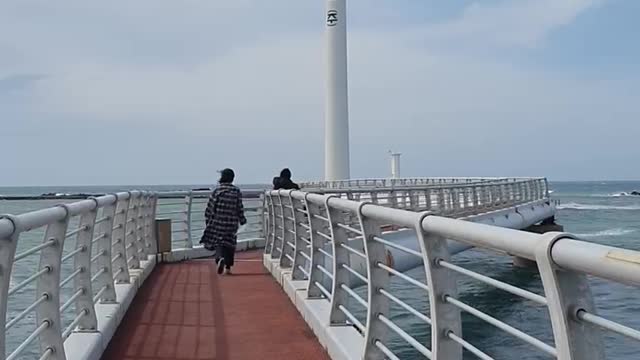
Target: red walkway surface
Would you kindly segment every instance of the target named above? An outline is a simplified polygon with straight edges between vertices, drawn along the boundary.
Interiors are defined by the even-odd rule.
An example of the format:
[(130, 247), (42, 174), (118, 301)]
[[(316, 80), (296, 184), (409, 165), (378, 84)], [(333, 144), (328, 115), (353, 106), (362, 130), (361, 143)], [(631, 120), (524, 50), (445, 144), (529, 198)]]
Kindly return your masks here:
[(153, 272), (138, 293), (104, 355), (102, 360), (173, 359), (214, 359), (219, 360), (234, 359), (289, 359), (294, 360), (317, 359), (330, 359), (311, 331), (281, 288), (262, 266), (261, 252), (237, 253), (237, 262), (232, 276), (217, 275), (212, 260), (197, 260), (176, 264), (160, 264)]

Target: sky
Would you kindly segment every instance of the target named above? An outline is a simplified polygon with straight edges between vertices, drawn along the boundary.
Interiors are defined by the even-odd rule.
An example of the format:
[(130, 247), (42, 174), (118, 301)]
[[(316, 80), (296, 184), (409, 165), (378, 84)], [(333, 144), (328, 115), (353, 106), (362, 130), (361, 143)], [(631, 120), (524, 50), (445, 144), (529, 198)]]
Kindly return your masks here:
[[(0, 186), (130, 184), (201, 184), (214, 182), (220, 168), (233, 167), (240, 183), (267, 183), (283, 167), (291, 167), (296, 180), (311, 180), (323, 178), (324, 78), (324, 0), (220, 0), (52, 1), (21, 0), (0, 2)], [(348, 27), (351, 176), (357, 178), (390, 176), (389, 150), (402, 152), (401, 176), (545, 176), (553, 180), (639, 179), (640, 89), (639, 1), (625, 0), (348, 0)]]

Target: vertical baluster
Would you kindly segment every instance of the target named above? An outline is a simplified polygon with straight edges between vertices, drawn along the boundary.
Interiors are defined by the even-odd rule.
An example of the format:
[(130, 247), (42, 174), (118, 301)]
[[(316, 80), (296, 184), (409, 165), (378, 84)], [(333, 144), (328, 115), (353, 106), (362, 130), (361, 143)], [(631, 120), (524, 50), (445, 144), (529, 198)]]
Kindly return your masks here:
[(371, 193), (371, 202), (374, 204), (378, 204), (379, 202), (378, 196), (378, 192), (374, 191), (372, 192)]
[(344, 249), (341, 244), (348, 245), (348, 235), (345, 229), (338, 226), (338, 224), (345, 224), (345, 218), (342, 210), (331, 208), (329, 203), (331, 196), (325, 198), (325, 205), (328, 214), (330, 231), (332, 239), (333, 260), (332, 265), (334, 278), (333, 282), (330, 317), (330, 325), (348, 325), (346, 315), (340, 310), (340, 306), (347, 308), (349, 296), (342, 286), (350, 287), (350, 273), (342, 267), (343, 264), (349, 266), (350, 264), (348, 250)]
[(146, 204), (148, 196), (146, 191), (143, 191), (140, 195), (140, 199), (137, 210), (135, 214), (134, 231), (135, 231), (133, 240), (135, 243), (136, 251), (135, 255), (139, 262), (146, 260), (146, 255), (144, 243), (143, 241), (144, 237), (144, 216), (146, 209), (147, 204)]
[(295, 248), (291, 246), (291, 244), (295, 245), (295, 221), (290, 220), (290, 218), (296, 218), (293, 209), (293, 200), (291, 196), (291, 190), (287, 190), (282, 197), (284, 200), (282, 210), (283, 208), (283, 222), (284, 226), (282, 255), (279, 262), (282, 269), (293, 267), (293, 259), (295, 255)]
[(154, 198), (153, 193), (147, 191), (143, 215), (142, 216), (142, 235), (141, 246), (144, 250), (143, 254), (144, 260), (148, 260), (149, 256), (153, 254), (151, 251), (150, 240), (152, 236), (151, 231), (151, 216), (153, 209), (153, 204)]
[(118, 194), (117, 210), (115, 214), (112, 237), (113, 241), (112, 246), (114, 255), (112, 261), (112, 265), (114, 273), (113, 275), (116, 283), (130, 283), (130, 277), (128, 269), (125, 246), (125, 227), (128, 215), (129, 207), (129, 202), (132, 194), (129, 192), (124, 194)]
[(546, 298), (548, 302), (548, 308), (553, 330), (555, 346), (557, 351), (557, 358), (563, 360), (600, 360), (605, 359), (603, 340), (600, 328), (587, 325), (577, 320), (577, 311), (581, 308), (595, 315), (596, 311), (589, 284), (586, 274), (560, 269), (555, 265), (552, 255), (552, 249), (555, 243), (564, 239), (573, 239), (571, 235), (555, 232), (551, 232), (543, 235), (535, 251), (535, 255)]
[(462, 347), (450, 339), (447, 335), (450, 331), (462, 338), (461, 314), (459, 309), (445, 301), (448, 296), (457, 297), (457, 274), (439, 265), (439, 260), (450, 261), (450, 256), (446, 239), (426, 232), (423, 225), (429, 214), (424, 213), (416, 225), (416, 232), (423, 257), (423, 261), (427, 282), (430, 290), (428, 294), (432, 324), (431, 341), (432, 359), (462, 360)]
[(4, 359), (6, 352), (6, 334), (5, 330), (6, 324), (6, 317), (8, 305), (8, 293), (10, 286), (13, 263), (19, 238), (20, 232), (18, 231), (19, 227), (18, 219), (11, 215), (0, 215), (0, 220), (11, 223), (13, 230), (7, 237), (0, 237), (0, 359)]
[(273, 232), (274, 232), (272, 245), (271, 256), (272, 259), (279, 259), (280, 253), (280, 239), (282, 231), (283, 226), (281, 222), (281, 213), (280, 215), (281, 207), (281, 199), (278, 190), (277, 194), (273, 194), (273, 211), (274, 227)]
[(473, 205), (474, 209), (478, 209), (479, 205), (478, 188), (479, 187), (474, 186), (472, 192), (473, 190)]
[(95, 223), (99, 204), (95, 198), (92, 198), (95, 204), (91, 210), (86, 212), (81, 215), (78, 227), (84, 229), (76, 235), (76, 250), (80, 251), (74, 255), (74, 271), (81, 271), (74, 279), (74, 293), (81, 290), (81, 294), (77, 299), (75, 303), (76, 315), (84, 313), (76, 328), (81, 331), (95, 331), (97, 328), (97, 320), (94, 307), (92, 284), (92, 261), (91, 263)]
[(305, 265), (307, 264), (308, 260), (301, 254), (311, 254), (307, 249), (307, 243), (302, 239), (305, 238), (310, 239), (310, 233), (302, 226), (300, 224), (308, 221), (309, 216), (308, 213), (308, 206), (306, 206), (307, 216), (302, 212), (305, 208), (305, 203), (301, 200), (294, 197), (292, 200), (295, 223), (295, 250), (292, 277), (293, 280), (306, 280), (308, 276), (300, 269), (306, 269)]
[(185, 248), (193, 248), (192, 229), (192, 212), (193, 198), (193, 194), (190, 190), (185, 197), (185, 210), (183, 214), (184, 218), (183, 220), (185, 224)]
[(133, 191), (131, 197), (129, 208), (127, 214), (127, 219), (125, 223), (125, 251), (127, 264), (130, 269), (139, 269), (140, 266), (138, 257), (136, 239), (136, 222), (140, 200), (140, 191)]
[(369, 281), (367, 288), (368, 307), (367, 311), (365, 337), (364, 359), (372, 360), (385, 359), (385, 354), (375, 345), (379, 341), (387, 345), (388, 331), (386, 327), (378, 318), (379, 314), (389, 318), (389, 301), (385, 296), (380, 293), (380, 290), (392, 291), (389, 287), (389, 273), (377, 265), (380, 263), (386, 264), (387, 253), (384, 245), (378, 242), (372, 240), (374, 236), (381, 236), (380, 224), (372, 219), (365, 217), (362, 210), (366, 204), (361, 204), (358, 209), (358, 215), (363, 235), (363, 241), (366, 258), (367, 274)]
[(265, 246), (265, 253), (270, 254), (273, 252), (275, 232), (275, 210), (272, 193), (268, 192), (266, 193), (267, 209), (267, 232), (266, 234), (267, 238)]
[(149, 213), (148, 222), (148, 229), (149, 229), (147, 241), (147, 245), (151, 254), (156, 255), (158, 251), (157, 242), (157, 235), (155, 225), (156, 215), (158, 208), (158, 195), (155, 191), (152, 196)]
[(48, 300), (37, 306), (36, 311), (37, 326), (47, 323), (47, 327), (40, 335), (39, 339), (41, 353), (49, 351), (49, 360), (65, 360), (66, 358), (62, 336), (60, 305), (61, 260), (64, 247), (64, 242), (69, 220), (69, 213), (65, 205), (58, 205), (65, 210), (65, 216), (62, 220), (51, 223), (48, 225), (45, 232), (44, 241), (54, 241), (53, 245), (47, 247), (41, 250), (38, 270), (42, 270), (46, 269), (49, 270), (37, 279), (37, 294), (46, 294)]
[(321, 206), (314, 203), (308, 199), (308, 192), (305, 196), (305, 201), (308, 207), (308, 209), (311, 231), (310, 229), (311, 245), (311, 258), (309, 282), (307, 289), (307, 297), (315, 299), (325, 297), (316, 284), (324, 284), (324, 274), (318, 269), (316, 265), (324, 266), (325, 262), (325, 255), (317, 249), (326, 249), (327, 239), (317, 234), (317, 232), (322, 231), (325, 226), (324, 221), (315, 217), (314, 215), (318, 215), (322, 216), (323, 211)]
[(282, 194), (282, 190), (278, 190), (278, 201), (279, 199), (278, 208), (278, 220), (281, 226), (280, 230), (281, 230), (280, 236), (276, 239), (279, 239), (278, 248), (278, 252), (277, 259), (280, 261), (284, 254), (285, 240), (287, 233), (285, 214), (285, 209), (284, 198)]
[(432, 198), (431, 189), (427, 188), (425, 191), (425, 196), (426, 202), (425, 206), (428, 211), (432, 210), (433, 206), (432, 205)]
[(441, 214), (445, 214), (446, 209), (445, 200), (445, 193), (444, 188), (441, 187), (439, 190), (438, 195), (438, 200), (437, 198), (438, 204), (438, 210)]
[[(96, 267), (98, 271), (103, 270), (95, 279), (94, 284), (98, 292), (103, 291), (99, 299), (101, 303), (113, 303), (117, 300), (114, 285), (114, 279), (112, 259), (112, 245), (115, 231), (114, 226), (115, 221), (119, 194), (112, 194), (107, 197), (99, 199), (99, 202), (105, 202), (98, 205), (103, 206), (102, 216), (107, 218), (97, 226), (97, 232), (101, 238), (96, 243), (98, 254), (102, 254), (96, 260)], [(119, 252), (113, 251), (117, 254)]]

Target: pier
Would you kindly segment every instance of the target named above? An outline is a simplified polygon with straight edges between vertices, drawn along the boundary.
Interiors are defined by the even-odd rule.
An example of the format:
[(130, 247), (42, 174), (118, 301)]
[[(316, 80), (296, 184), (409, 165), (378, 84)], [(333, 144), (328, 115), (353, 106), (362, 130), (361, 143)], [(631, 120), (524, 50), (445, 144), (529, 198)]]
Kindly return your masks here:
[[(206, 192), (172, 193), (173, 199), (160, 200), (161, 194), (143, 191), (112, 194), (18, 215), (0, 216), (0, 303), (1, 317), (0, 359), (235, 359), (252, 358), (367, 359), (398, 358), (389, 338), (401, 339), (427, 359), (460, 359), (467, 353), (482, 359), (500, 358), (483, 350), (483, 344), (466, 341), (463, 312), (526, 343), (541, 354), (558, 359), (604, 360), (607, 334), (616, 333), (638, 342), (639, 331), (598, 315), (598, 298), (591, 294), (587, 277), (640, 287), (640, 252), (585, 242), (566, 232), (539, 233), (524, 231), (533, 224), (550, 223), (556, 212), (544, 178), (492, 178), (480, 179), (428, 178), (412, 179), (306, 183), (301, 191), (266, 191), (257, 199), (245, 199), (251, 226), (240, 235), (237, 274), (227, 277), (214, 274), (211, 253), (196, 245), (202, 230), (201, 221)], [(533, 308), (549, 312), (552, 341), (542, 340), (477, 309), (473, 302), (463, 301), (456, 281), (465, 277), (527, 300)], [(529, 260), (540, 275), (545, 292), (535, 293), (456, 264), (456, 255), (472, 248)], [(389, 313), (392, 306), (432, 329), (427, 341), (420, 340)], [(171, 248), (160, 250), (155, 223), (171, 222)], [(393, 277), (415, 288), (410, 298), (404, 298), (389, 287)], [(36, 261), (30, 272), (12, 280), (12, 271), (29, 258)], [(24, 324), (35, 324), (35, 331), (19, 338), (14, 331)], [(410, 269), (422, 269), (425, 281), (405, 274)], [(34, 295), (29, 302), (11, 300), (28, 291)], [(418, 298), (428, 304), (426, 309), (417, 309), (411, 302)], [(34, 233), (41, 234), (39, 242), (26, 244)]]

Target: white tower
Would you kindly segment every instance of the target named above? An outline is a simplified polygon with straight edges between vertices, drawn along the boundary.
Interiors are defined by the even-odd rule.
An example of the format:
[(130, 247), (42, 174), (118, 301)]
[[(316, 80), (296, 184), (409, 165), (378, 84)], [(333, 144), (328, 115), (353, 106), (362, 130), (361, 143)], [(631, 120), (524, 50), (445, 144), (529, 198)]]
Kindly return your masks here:
[(326, 71), (325, 140), (325, 180), (344, 180), (350, 178), (349, 131), (348, 108), (347, 52), (346, 21), (346, 0), (327, 0), (326, 17)]
[(393, 179), (397, 179), (400, 178), (400, 159), (401, 153), (395, 153), (391, 151), (388, 152), (391, 156), (391, 175)]

